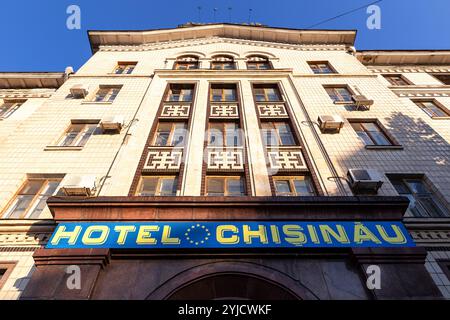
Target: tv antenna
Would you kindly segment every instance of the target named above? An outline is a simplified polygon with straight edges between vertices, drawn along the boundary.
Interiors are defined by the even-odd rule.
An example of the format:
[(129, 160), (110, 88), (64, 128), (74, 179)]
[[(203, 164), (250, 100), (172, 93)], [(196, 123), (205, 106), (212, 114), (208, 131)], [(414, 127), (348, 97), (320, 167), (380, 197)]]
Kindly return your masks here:
[(253, 9), (251, 8), (249, 8), (248, 20), (248, 24), (250, 24), (250, 21)]

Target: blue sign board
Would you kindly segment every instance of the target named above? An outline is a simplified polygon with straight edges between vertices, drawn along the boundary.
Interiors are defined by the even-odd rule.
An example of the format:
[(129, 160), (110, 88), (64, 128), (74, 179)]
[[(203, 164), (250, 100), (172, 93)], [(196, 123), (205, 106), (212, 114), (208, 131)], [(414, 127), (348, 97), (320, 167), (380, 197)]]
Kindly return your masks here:
[(132, 249), (141, 248), (146, 249), (153, 248), (157, 249), (166, 248), (186, 249), (193, 248), (267, 248), (326, 247), (411, 247), (416, 246), (401, 222), (377, 221), (362, 221), (358, 222), (340, 221), (311, 222), (307, 221), (202, 221), (168, 222), (160, 221), (156, 222), (81, 222), (59, 223), (45, 248), (121, 248)]

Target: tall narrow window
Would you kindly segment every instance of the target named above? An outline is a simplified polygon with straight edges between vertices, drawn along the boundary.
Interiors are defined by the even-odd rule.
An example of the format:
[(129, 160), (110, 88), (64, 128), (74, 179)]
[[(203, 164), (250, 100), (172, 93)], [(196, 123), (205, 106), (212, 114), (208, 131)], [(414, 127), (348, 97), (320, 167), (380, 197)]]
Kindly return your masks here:
[(186, 122), (159, 122), (153, 141), (153, 146), (171, 146), (180, 147), (185, 144), (185, 138), (187, 126)]
[(392, 175), (393, 176), (388, 176), (391, 182), (399, 194), (407, 197), (410, 201), (409, 208), (413, 215), (420, 217), (448, 217), (449, 215), (447, 211), (440, 203), (430, 189), (427, 187), (422, 178)]
[(239, 176), (206, 176), (206, 196), (241, 196), (245, 195), (244, 179)]
[(438, 105), (435, 101), (431, 100), (427, 101), (423, 100), (424, 101), (418, 100), (414, 102), (416, 103), (416, 105), (420, 107), (426, 114), (432, 118), (450, 117), (450, 112), (449, 112), (442, 106)]
[(312, 71), (316, 74), (329, 74), (336, 73), (334, 69), (332, 68), (328, 62), (319, 62), (313, 61), (308, 63)]
[(236, 86), (235, 84), (213, 84), (211, 85), (210, 96), (210, 101), (215, 102), (232, 102), (237, 101), (237, 97)]
[(0, 118), (6, 118), (8, 117), (18, 109), (25, 101), (26, 100), (3, 100), (3, 102), (0, 102)]
[(208, 146), (215, 146), (232, 147), (241, 146), (242, 143), (238, 123), (234, 122), (209, 122), (209, 132)]
[(120, 90), (120, 86), (100, 86), (100, 87), (96, 93), (94, 101), (97, 102), (113, 102), (117, 96)]
[(170, 102), (192, 102), (193, 96), (194, 85), (192, 84), (170, 84), (170, 85), (165, 101)]
[(392, 75), (390, 74), (386, 74), (382, 76), (392, 85), (395, 86), (400, 86), (411, 85), (412, 83), (406, 79), (403, 75), (399, 74)]
[(389, 146), (394, 145), (384, 132), (376, 121), (364, 122), (350, 121), (351, 125), (361, 140), (367, 145)]
[(137, 62), (119, 62), (114, 71), (115, 74), (131, 74), (136, 66)]
[(335, 102), (344, 102), (353, 103), (352, 96), (351, 92), (350, 92), (346, 86), (335, 86), (331, 87), (325, 87), (326, 92), (327, 92), (331, 99)]
[(174, 64), (174, 69), (177, 70), (190, 70), (197, 69), (199, 68), (199, 64), (198, 57), (194, 56), (183, 56), (178, 58)]
[(64, 135), (62, 136), (57, 144), (59, 146), (66, 147), (71, 146), (76, 147), (80, 147), (85, 145), (90, 137), (96, 129), (98, 125), (97, 123), (72, 123), (66, 131)]
[(252, 70), (265, 70), (272, 69), (272, 67), (270, 63), (266, 57), (260, 56), (251, 56), (247, 57), (247, 69)]
[(138, 188), (137, 196), (175, 196), (177, 192), (177, 186), (178, 180), (176, 176), (142, 176)]
[(234, 57), (221, 55), (221, 56), (214, 56), (211, 62), (211, 69), (218, 70), (231, 70), (236, 69), (236, 66), (233, 58)]
[(261, 123), (262, 129), (263, 143), (267, 146), (290, 146), (297, 145), (289, 123), (285, 121), (273, 122), (265, 121)]
[(4, 218), (15, 219), (26, 218), (33, 219), (37, 219), (45, 208), (47, 198), (55, 194), (56, 194), (61, 178), (53, 178), (33, 179), (29, 178), (21, 188), (7, 209), (4, 214)]
[(282, 99), (281, 94), (277, 85), (275, 84), (254, 84), (254, 90), (255, 98), (257, 102), (269, 102), (267, 101), (275, 102), (282, 101)]
[(315, 194), (313, 185), (309, 176), (274, 176), (273, 178), (276, 194), (278, 196), (314, 196)]

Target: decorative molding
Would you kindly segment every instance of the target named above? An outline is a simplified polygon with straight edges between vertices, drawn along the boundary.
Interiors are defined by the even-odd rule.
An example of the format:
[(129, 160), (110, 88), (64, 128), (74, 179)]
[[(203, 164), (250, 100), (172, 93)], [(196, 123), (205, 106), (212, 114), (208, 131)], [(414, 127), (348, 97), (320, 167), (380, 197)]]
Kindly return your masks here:
[(420, 67), (416, 66), (405, 67), (391, 66), (368, 66), (367, 68), (373, 73), (446, 73), (450, 72), (450, 67), (434, 66), (424, 66)]
[(207, 170), (213, 170), (222, 171), (226, 170), (237, 171), (244, 171), (244, 158), (243, 149), (231, 148), (213, 148), (211, 149), (207, 149)]
[(122, 52), (139, 51), (150, 51), (166, 49), (179, 48), (219, 43), (223, 43), (255, 46), (260, 47), (297, 50), (304, 51), (339, 51), (347, 49), (345, 45), (332, 44), (328, 45), (326, 44), (304, 45), (286, 44), (253, 40), (238, 39), (234, 38), (210, 37), (211, 38), (199, 39), (192, 39), (173, 41), (168, 41), (157, 43), (138, 45), (99, 45), (99, 51), (118, 51)]
[(160, 118), (188, 118), (190, 113), (190, 103), (184, 104), (180, 104), (170, 103), (168, 104), (164, 104), (161, 111)]
[(435, 243), (441, 245), (446, 244), (450, 245), (450, 230), (410, 230), (410, 233), (415, 242), (429, 245), (431, 243)]
[(160, 170), (165, 171), (169, 170), (174, 171), (179, 171), (181, 165), (183, 153), (183, 148), (163, 149), (149, 149), (149, 150), (145, 164), (143, 170), (159, 171)]
[(307, 170), (306, 163), (302, 153), (301, 149), (297, 148), (298, 149), (268, 149), (267, 152), (269, 165), (271, 170), (288, 171)]
[(17, 232), (13, 232), (9, 233), (0, 233), (0, 248), (4, 246), (33, 246), (38, 247), (47, 243), (50, 238), (51, 233), (45, 232), (29, 232), (25, 233)]
[(12, 90), (6, 89), (1, 89), (0, 92), (0, 98), (3, 99), (17, 99), (38, 98), (48, 98), (52, 96), (55, 92), (55, 90), (41, 89), (37, 89), (40, 91), (34, 90), (36, 89), (26, 90), (27, 89), (20, 90), (10, 89)]
[(281, 103), (277, 104), (261, 104), (257, 103), (257, 109), (259, 113), (260, 118), (289, 118), (288, 112), (287, 111), (285, 105)]
[(210, 108), (210, 112), (209, 117), (212, 118), (239, 118), (238, 104), (217, 104), (211, 103)]

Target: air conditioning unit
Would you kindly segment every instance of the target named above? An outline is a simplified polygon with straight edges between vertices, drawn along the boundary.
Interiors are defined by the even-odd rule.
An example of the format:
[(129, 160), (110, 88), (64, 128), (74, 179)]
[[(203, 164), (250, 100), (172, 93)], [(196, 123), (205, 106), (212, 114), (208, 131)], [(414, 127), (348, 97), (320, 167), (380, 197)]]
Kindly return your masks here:
[(365, 193), (368, 194), (377, 194), (379, 188), (382, 186), (383, 182), (380, 175), (378, 171), (374, 170), (366, 169), (348, 169), (347, 175), (351, 188), (355, 194)]
[(343, 127), (344, 123), (343, 119), (340, 116), (336, 115), (320, 115), (317, 120), (321, 131), (324, 132), (332, 131), (335, 132), (339, 132), (342, 127)]
[(100, 125), (103, 131), (107, 131), (110, 132), (112, 131), (120, 133), (124, 123), (124, 117), (122, 116), (110, 116), (104, 118), (100, 121)]
[(70, 176), (66, 178), (63, 182), (61, 189), (66, 196), (93, 196), (95, 193), (95, 187), (96, 177), (91, 175), (84, 175), (82, 176)]
[(73, 97), (78, 98), (84, 98), (87, 96), (88, 92), (88, 88), (86, 85), (80, 84), (76, 84), (70, 88), (70, 92)]
[(352, 99), (353, 99), (357, 108), (362, 107), (366, 107), (370, 108), (371, 105), (373, 105), (374, 101), (370, 99), (363, 95), (352, 95)]

